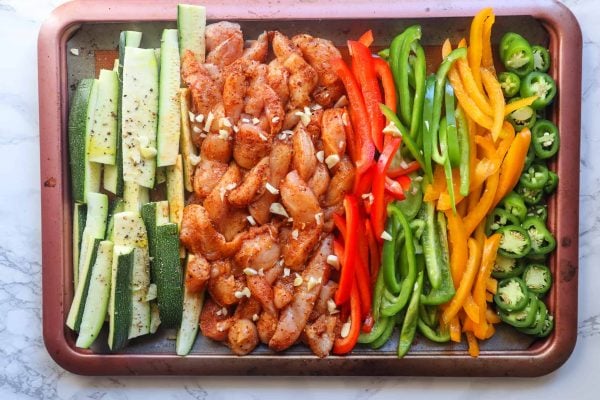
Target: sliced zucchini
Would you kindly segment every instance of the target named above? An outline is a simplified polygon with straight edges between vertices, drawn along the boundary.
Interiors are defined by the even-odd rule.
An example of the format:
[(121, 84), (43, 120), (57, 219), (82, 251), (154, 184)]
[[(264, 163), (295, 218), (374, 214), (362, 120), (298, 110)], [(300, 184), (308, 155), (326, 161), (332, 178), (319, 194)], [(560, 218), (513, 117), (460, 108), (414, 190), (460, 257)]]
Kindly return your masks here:
[(160, 54), (159, 107), (157, 139), (157, 167), (174, 165), (179, 154), (180, 120), (180, 107), (179, 103), (180, 99), (178, 92), (181, 80), (180, 63), (178, 40), (178, 32), (174, 29), (165, 29), (162, 34)]
[(127, 344), (132, 318), (132, 307), (131, 284), (134, 259), (134, 248), (130, 246), (115, 245), (113, 251), (113, 258), (111, 276), (111, 287), (109, 305), (109, 329), (108, 342), (109, 348), (113, 351), (120, 350)]
[(79, 259), (81, 248), (83, 233), (85, 227), (87, 208), (86, 204), (75, 203), (74, 205), (72, 222), (73, 226), (72, 233), (72, 241), (73, 263), (74, 285), (75, 289), (77, 285), (79, 272)]
[(183, 295), (182, 291), (183, 277), (180, 261), (178, 228), (176, 224), (169, 222), (169, 203), (164, 201), (145, 204), (142, 208), (142, 216), (147, 227), (151, 260), (152, 281), (157, 285), (157, 301), (160, 312), (161, 323), (166, 327), (176, 327), (181, 322)]
[(184, 4), (179, 4), (177, 11), (177, 22), (179, 37), (180, 51), (181, 57), (186, 50), (190, 50), (195, 54), (196, 58), (199, 63), (204, 63), (205, 59), (205, 38), (206, 16), (206, 10), (204, 6)]
[(79, 82), (73, 97), (69, 115), (68, 125), (69, 159), (71, 178), (71, 186), (73, 201), (86, 204), (88, 192), (98, 192), (100, 187), (101, 169), (101, 165), (89, 161), (87, 154), (90, 133), (92, 129), (93, 118), (98, 90), (98, 85), (97, 80), (91, 79), (84, 79)]
[(167, 167), (157, 167), (156, 169), (155, 184), (158, 185), (166, 182), (166, 173), (165, 168)]
[(180, 97), (180, 110), (181, 126), (180, 149), (182, 157), (184, 176), (184, 187), (189, 192), (193, 192), (193, 176), (195, 166), (199, 160), (198, 150), (192, 141), (191, 134), (189, 100), (190, 94), (188, 89), (180, 89), (179, 93)]
[(91, 192), (87, 194), (88, 200), (86, 218), (86, 224), (82, 236), (81, 248), (79, 256), (77, 288), (84, 269), (89, 268), (90, 254), (93, 249), (93, 244), (95, 239), (102, 239), (105, 237), (108, 211), (108, 197), (103, 194)]
[(166, 168), (167, 186), (167, 197), (169, 204), (169, 220), (177, 225), (180, 230), (183, 216), (183, 210), (185, 206), (184, 180), (183, 163), (182, 156), (178, 154), (175, 164)]
[(110, 241), (101, 241), (98, 246), (96, 258), (91, 271), (91, 276), (80, 326), (79, 335), (76, 342), (76, 346), (82, 348), (89, 348), (98, 336), (104, 322), (110, 295), (110, 290), (113, 249), (113, 243)]
[(125, 182), (124, 187), (123, 195), (124, 205), (124, 209), (128, 211), (132, 211), (139, 212), (143, 204), (149, 203), (149, 189), (132, 182)]
[(113, 239), (114, 219), (114, 214), (125, 211), (125, 204), (123, 200), (119, 198), (114, 198), (111, 202), (109, 209), (108, 216), (108, 220), (106, 233), (106, 237), (109, 241)]
[(104, 164), (115, 165), (116, 160), (117, 136), (117, 121), (119, 89), (119, 81), (116, 71), (103, 69), (99, 72), (98, 87), (98, 93), (96, 101), (96, 107), (87, 152), (90, 161)]
[[(177, 355), (184, 356), (190, 352), (196, 338), (199, 328), (199, 318), (203, 306), (204, 296), (204, 291), (198, 292), (191, 292), (184, 284), (183, 312), (182, 315), (181, 324), (177, 333), (176, 346), (176, 351)], [(186, 266), (190, 264), (194, 256), (189, 253)]]
[(161, 322), (158, 305), (155, 301), (151, 301), (151, 316), (150, 329), (150, 333), (152, 334), (156, 333), (161, 323)]
[(153, 50), (130, 47), (126, 47), (125, 52), (123, 73), (122, 110), (122, 139), (123, 161), (123, 181), (136, 183), (147, 188), (153, 188), (155, 181), (156, 155), (156, 140), (158, 105), (158, 66)]

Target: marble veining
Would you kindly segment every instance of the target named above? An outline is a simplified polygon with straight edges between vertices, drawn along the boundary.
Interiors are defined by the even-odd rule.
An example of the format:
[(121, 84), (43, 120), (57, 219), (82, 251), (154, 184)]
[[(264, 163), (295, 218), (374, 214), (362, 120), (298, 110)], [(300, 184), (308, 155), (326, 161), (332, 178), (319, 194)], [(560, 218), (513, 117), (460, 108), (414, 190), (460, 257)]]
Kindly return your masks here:
[(39, 26), (52, 10), (65, 0), (0, 0), (0, 46), (5, 57), (0, 64), (0, 197), (0, 350), (0, 399), (100, 399), (104, 400), (167, 399), (280, 399), (284, 395), (298, 395), (305, 399), (351, 399), (418, 398), (443, 397), (447, 399), (502, 399), (538, 396), (545, 399), (562, 398), (596, 398), (597, 360), (600, 356), (600, 299), (597, 288), (600, 277), (598, 236), (600, 232), (600, 161), (600, 137), (597, 132), (600, 121), (600, 27), (597, 21), (600, 4), (593, 0), (564, 0), (565, 4), (573, 10), (582, 27), (584, 42), (580, 216), (580, 272), (578, 341), (574, 353), (564, 366), (550, 375), (538, 379), (400, 378), (365, 377), (351, 378), (299, 377), (294, 378), (160, 377), (82, 377), (68, 373), (54, 363), (45, 350), (41, 336), (40, 212), (36, 45)]

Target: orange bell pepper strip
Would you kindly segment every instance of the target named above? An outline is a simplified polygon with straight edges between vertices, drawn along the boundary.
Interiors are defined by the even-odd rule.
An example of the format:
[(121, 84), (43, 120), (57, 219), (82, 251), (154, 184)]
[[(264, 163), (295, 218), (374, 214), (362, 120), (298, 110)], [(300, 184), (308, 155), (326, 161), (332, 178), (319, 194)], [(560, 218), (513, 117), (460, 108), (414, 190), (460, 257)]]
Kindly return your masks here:
[(498, 281), (497, 280), (493, 278), (489, 278), (487, 282), (486, 283), (486, 290), (492, 294), (496, 294), (498, 285)]
[(461, 329), (460, 322), (458, 316), (453, 317), (448, 325), (450, 333), (450, 337), (451, 341), (458, 343), (462, 342), (461, 341)]
[(468, 258), (468, 247), (467, 240), (468, 240), (461, 217), (450, 210), (445, 212), (447, 219), (447, 224), (448, 236), (450, 247), (450, 262), (451, 272), (455, 288), (458, 287), (464, 273)]
[(492, 302), (493, 300), (493, 294), (488, 292), (487, 291), (485, 295), (486, 297), (486, 301), (488, 302)]
[(526, 128), (517, 134), (513, 141), (500, 168), (500, 177), (497, 190), (494, 197), (493, 204), (494, 206), (507, 194), (512, 190), (517, 183), (524, 167), (525, 160), (531, 141), (531, 134), (530, 129)]
[(374, 38), (372, 30), (369, 30), (364, 33), (360, 37), (358, 40), (360, 43), (367, 47), (370, 47), (372, 44), (374, 40)]
[(492, 324), (496, 324), (501, 322), (501, 320), (499, 316), (490, 308), (489, 307), (486, 311), (486, 319), (488, 323)]
[(475, 240), (477, 241), (479, 245), (481, 250), (483, 249), (485, 242), (486, 238), (485, 233), (485, 222), (481, 222), (477, 227), (475, 231), (474, 236)]
[(478, 274), (473, 290), (473, 298), (475, 302), (479, 307), (479, 323), (475, 326), (474, 333), (477, 338), (482, 339), (486, 338), (487, 327), (486, 312), (487, 308), (486, 299), (486, 282), (490, 277), (500, 242), (501, 234), (493, 234), (485, 240), (485, 243), (483, 248), (481, 265)]
[(493, 54), (491, 41), (491, 37), (492, 27), (495, 22), (495, 16), (492, 11), (488, 17), (484, 22), (483, 26), (482, 35), (482, 57), (481, 62), (482, 66), (490, 70), (495, 74), (495, 69), (493, 59)]
[[(492, 107), (482, 91), (479, 89), (467, 60), (463, 59), (459, 59), (456, 63), (462, 82), (467, 93), (473, 100), (483, 113), (489, 116), (493, 115)], [(458, 47), (465, 47), (466, 43), (460, 42)]]
[(487, 330), (484, 336), (485, 339), (489, 339), (490, 338), (494, 335), (496, 330), (492, 323), (488, 323), (487, 326)]
[(493, 140), (496, 141), (500, 135), (504, 120), (505, 99), (504, 98), (501, 86), (494, 74), (485, 68), (481, 70), (481, 77), (486, 90), (489, 96), (493, 111), (493, 124), (491, 130)]
[(536, 95), (528, 97), (522, 98), (513, 102), (506, 104), (504, 110), (504, 116), (506, 117), (513, 112), (523, 107), (529, 106), (539, 97)]
[(462, 218), (463, 218), (466, 216), (468, 209), (468, 201), (465, 201), (467, 200), (459, 202), (456, 206), (457, 210), (457, 214)]
[(481, 9), (474, 17), (470, 29), (468, 54), (467, 56), (470, 68), (473, 72), (473, 75), (479, 89), (483, 92), (483, 88), (481, 79), (480, 70), (482, 60), (483, 46), (483, 29), (484, 21), (493, 13), (492, 8), (488, 8)]
[(466, 334), (468, 345), (468, 351), (470, 356), (474, 357), (478, 357), (480, 352), (479, 346), (477, 340), (473, 334), (472, 332), (467, 331)]
[(494, 199), (496, 195), (499, 182), (499, 172), (496, 172), (487, 180), (484, 191), (479, 201), (464, 219), (465, 228), (468, 236), (470, 236), (480, 222), (484, 220), (488, 212), (494, 206)]
[[(470, 192), (468, 199), (468, 212), (470, 212), (475, 208), (479, 201), (482, 192), (481, 188), (478, 189), (474, 189), (474, 190)], [(464, 217), (463, 220), (464, 222)]]
[(449, 39), (447, 38), (444, 42), (441, 49), (442, 53), (442, 58), (445, 58), (451, 53), (452, 49), (451, 43)]
[(470, 295), (481, 260), (481, 250), (476, 240), (469, 238), (468, 241), (468, 258), (465, 270), (461, 278), (455, 295), (450, 302), (448, 306), (444, 311), (442, 315), (442, 320), (444, 324), (449, 324), (462, 308), (466, 300)]
[(491, 117), (482, 112), (471, 97), (468, 94), (461, 81), (459, 73), (454, 65), (448, 73), (448, 77), (460, 105), (467, 115), (479, 125), (484, 127), (487, 129), (491, 129), (493, 125), (493, 121)]
[(480, 321), (480, 308), (478, 304), (474, 300), (470, 293), (466, 298), (463, 305), (463, 309), (470, 319), (474, 324), (478, 324)]

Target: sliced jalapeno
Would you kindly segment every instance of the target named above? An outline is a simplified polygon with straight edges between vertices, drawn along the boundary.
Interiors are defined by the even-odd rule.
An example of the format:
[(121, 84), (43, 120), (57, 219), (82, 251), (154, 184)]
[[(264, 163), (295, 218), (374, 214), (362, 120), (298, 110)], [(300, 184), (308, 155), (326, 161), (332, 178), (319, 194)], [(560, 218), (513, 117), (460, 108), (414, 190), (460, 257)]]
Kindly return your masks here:
[(525, 267), (525, 264), (522, 259), (510, 258), (505, 257), (499, 254), (497, 254), (491, 274), (493, 278), (500, 279), (504, 279), (508, 278), (517, 277), (521, 275)]
[(532, 48), (534, 67), (534, 71), (547, 72), (550, 67), (550, 55), (548, 49), (538, 45), (534, 45)]
[(545, 119), (541, 119), (536, 122), (531, 131), (532, 135), (532, 146), (537, 157), (541, 159), (547, 159), (553, 157), (558, 151), (560, 144), (560, 137), (558, 129), (556, 125), (550, 121)]
[(504, 35), (500, 43), (500, 51), (501, 59), (506, 69), (519, 75), (524, 76), (533, 70), (534, 66), (533, 52), (531, 46), (527, 40), (520, 35), (512, 32)]
[(532, 189), (527, 187), (523, 185), (519, 182), (516, 189), (517, 193), (522, 196), (523, 200), (526, 204), (531, 205), (538, 204), (541, 200), (544, 194), (543, 189)]
[(547, 209), (547, 205), (543, 204), (536, 204), (538, 205), (533, 205), (528, 208), (527, 213), (527, 217), (536, 217), (545, 222), (547, 221), (548, 212)]
[(533, 164), (523, 171), (519, 180), (520, 184), (530, 189), (543, 189), (548, 181), (548, 169), (545, 164), (539, 163), (531, 163)]
[(496, 293), (494, 296), (494, 301), (497, 307), (501, 310), (509, 312), (518, 311), (525, 308), (529, 299), (529, 295), (525, 283), (519, 277), (514, 277), (510, 278), (504, 279), (498, 283), (498, 288)]
[(549, 253), (555, 249), (556, 245), (556, 240), (548, 229), (543, 221), (536, 217), (528, 217), (522, 224), (523, 229), (527, 232), (531, 242), (531, 254), (536, 255), (544, 255)]
[(503, 208), (495, 208), (490, 214), (487, 219), (486, 226), (486, 233), (489, 235), (504, 226), (509, 225), (519, 225), (520, 223), (519, 218)]
[(539, 335), (543, 330), (545, 326), (546, 320), (548, 316), (548, 311), (546, 306), (541, 300), (538, 304), (538, 309), (534, 321), (530, 327), (524, 328), (519, 328), (520, 332), (530, 335)]
[[(524, 106), (514, 111), (508, 115), (508, 120), (513, 126), (517, 132), (519, 132), (526, 127), (531, 129), (534, 125), (537, 117), (534, 108), (531, 106)], [(511, 103), (520, 99), (522, 97), (514, 97), (507, 102)]]
[(502, 72), (498, 77), (502, 91), (505, 97), (509, 98), (513, 97), (519, 93), (520, 85), (521, 81), (518, 75), (512, 72)]
[(552, 102), (557, 92), (556, 84), (553, 78), (549, 75), (543, 72), (530, 72), (522, 81), (520, 89), (520, 93), (521, 97), (528, 97), (536, 95), (539, 97), (532, 103), (531, 107), (536, 110), (543, 108)]
[(548, 292), (551, 287), (552, 283), (552, 276), (551, 272), (547, 266), (539, 264), (531, 264), (526, 267), (523, 273), (523, 280), (528, 290), (534, 293), (539, 295), (543, 295)]
[(542, 330), (537, 336), (541, 338), (547, 337), (552, 331), (554, 327), (554, 317), (548, 313), (548, 315), (544, 322), (544, 325)]
[(539, 305), (541, 302), (534, 293), (529, 293), (528, 297), (526, 297), (526, 306), (522, 309), (517, 311), (507, 312), (499, 309), (499, 315), (502, 320), (503, 321), (517, 328), (525, 328), (531, 326), (535, 319)]
[(524, 202), (523, 198), (518, 194), (514, 192), (509, 192), (503, 199), (500, 204), (503, 208), (513, 215), (517, 217), (519, 221), (523, 221), (526, 217), (527, 211), (527, 207)]
[(558, 175), (554, 172), (549, 170), (548, 181), (547, 181), (545, 186), (544, 187), (544, 192), (549, 195), (553, 193), (556, 189), (558, 185), (558, 179), (559, 181)]
[(498, 253), (505, 257), (512, 258), (518, 258), (523, 257), (528, 254), (531, 249), (531, 242), (526, 230), (520, 226), (513, 225), (509, 225), (501, 228), (496, 232), (502, 235), (501, 236)]
[(535, 150), (533, 145), (531, 144), (530, 143), (526, 156), (523, 169), (524, 170), (528, 169), (535, 160), (536, 156)]

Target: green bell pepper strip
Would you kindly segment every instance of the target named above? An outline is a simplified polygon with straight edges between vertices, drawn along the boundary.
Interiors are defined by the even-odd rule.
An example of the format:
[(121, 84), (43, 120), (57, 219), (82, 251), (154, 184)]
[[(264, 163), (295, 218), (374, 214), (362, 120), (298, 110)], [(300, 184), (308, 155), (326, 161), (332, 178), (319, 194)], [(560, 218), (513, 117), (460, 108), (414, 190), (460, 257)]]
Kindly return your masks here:
[(379, 337), (369, 344), (372, 349), (378, 349), (385, 345), (391, 336), (393, 332), (395, 325), (395, 318), (386, 318), (386, 324), (383, 331)]
[(445, 108), (447, 143), (448, 157), (452, 167), (459, 167), (461, 159), (460, 149), (457, 132), (457, 126), (455, 112), (455, 97), (453, 88), (448, 81), (446, 81), (444, 102)]
[(533, 70), (534, 66), (533, 52), (531, 46), (527, 40), (520, 35), (512, 32), (504, 35), (500, 43), (500, 53), (501, 59), (506, 69), (519, 75), (520, 76), (525, 76)]
[(497, 254), (491, 274), (493, 278), (498, 279), (504, 279), (508, 278), (517, 277), (521, 275), (525, 268), (525, 264), (523, 259), (508, 258), (501, 255)]
[(548, 174), (548, 179), (543, 189), (544, 193), (548, 195), (553, 193), (556, 189), (558, 185), (559, 178), (557, 174), (549, 169)]
[(552, 331), (554, 327), (554, 317), (548, 313), (548, 315), (544, 323), (544, 326), (542, 330), (537, 336), (537, 337), (542, 338), (547, 337)]
[(510, 98), (515, 96), (519, 93), (520, 85), (521, 81), (518, 75), (512, 72), (502, 72), (498, 77), (500, 84), (503, 93), (506, 98)]
[(438, 343), (445, 343), (450, 341), (450, 333), (448, 329), (440, 329), (439, 326), (437, 330), (432, 329), (429, 325), (427, 325), (420, 317), (417, 324), (419, 331), (423, 336), (432, 341)]
[(518, 221), (523, 221), (526, 217), (527, 211), (527, 207), (524, 202), (523, 198), (518, 194), (514, 192), (509, 192), (502, 200), (500, 204), (503, 208), (513, 215), (514, 215), (520, 220)]
[(436, 305), (443, 304), (451, 300), (455, 293), (455, 290), (449, 264), (449, 256), (447, 232), (446, 222), (444, 214), (438, 211), (437, 216), (437, 227), (439, 234), (438, 241), (441, 251), (441, 262), (440, 266), (441, 284), (437, 288), (432, 285), (432, 288), (429, 293), (421, 295), (421, 302), (426, 305)]
[(534, 64), (534, 71), (545, 72), (549, 70), (551, 62), (550, 59), (550, 55), (548, 49), (538, 45), (533, 45), (532, 49)]
[(525, 269), (523, 273), (522, 278), (525, 284), (529, 291), (534, 293), (538, 295), (543, 295), (548, 292), (552, 285), (552, 274), (548, 267), (544, 265), (540, 264), (529, 264)]
[(432, 129), (433, 127), (433, 112), (434, 104), (435, 84), (436, 80), (433, 74), (426, 79), (426, 88), (424, 100), (423, 118), (422, 137), (422, 147), (424, 163), (423, 167), (427, 178), (430, 183), (433, 179), (432, 157), (433, 133)]
[(410, 152), (413, 157), (419, 164), (422, 168), (426, 167), (424, 165), (423, 157), (420, 152), (416, 144), (410, 136), (406, 128), (400, 121), (395, 113), (388, 107), (384, 104), (380, 104), (380, 108), (385, 117), (394, 124), (400, 133), (403, 142)]
[(441, 121), (442, 105), (445, 94), (446, 82), (446, 77), (454, 62), (461, 58), (465, 58), (467, 54), (467, 49), (463, 47), (455, 49), (445, 57), (436, 74), (435, 81), (435, 87), (433, 105), (433, 111), (431, 127), (432, 145), (432, 157), (434, 161), (441, 165), (443, 165), (445, 158), (448, 154), (441, 154), (438, 144), (438, 131)]
[(552, 77), (546, 73), (542, 72), (532, 72), (526, 75), (521, 84), (520, 91), (521, 97), (528, 97), (536, 95), (539, 97), (533, 102), (531, 106), (534, 110), (542, 109), (552, 102), (557, 92), (556, 83)]
[(387, 61), (389, 59), (390, 55), (390, 49), (388, 48), (386, 48), (381, 50), (377, 53), (379, 56), (379, 57)]
[(458, 132), (458, 139), (460, 151), (460, 163), (459, 167), (460, 175), (460, 185), (459, 192), (464, 197), (468, 196), (470, 187), (470, 144), (468, 126), (464, 113), (460, 107), (456, 111), (457, 126)]
[[(419, 319), (423, 321), (424, 323), (430, 327), (435, 327), (436, 323), (437, 325), (437, 320), (436, 316), (437, 312), (435, 307), (429, 307), (423, 304), (423, 303), (419, 303)], [(433, 310), (433, 313), (430, 312), (430, 310)]]
[[(390, 318), (384, 317), (376, 320), (370, 332), (366, 333), (362, 332), (359, 336), (358, 343), (364, 344), (368, 344), (373, 342), (379, 338), (383, 334), (387, 327), (390, 322)], [(393, 326), (393, 320), (392, 323)]]
[(531, 189), (523, 185), (519, 182), (516, 188), (516, 192), (522, 197), (525, 204), (529, 205), (533, 205), (537, 204), (542, 200), (544, 193), (543, 189)]
[(389, 60), (390, 68), (393, 74), (396, 88), (397, 90), (401, 87), (400, 78), (398, 72), (400, 63), (401, 51), (405, 38), (406, 30), (400, 34), (394, 37), (390, 45), (389, 52)]
[(531, 326), (535, 319), (539, 305), (540, 301), (535, 294), (529, 292), (528, 296), (528, 300), (526, 306), (522, 309), (518, 311), (506, 312), (508, 311), (499, 310), (499, 315), (502, 321), (511, 325), (517, 328), (525, 328)]
[(442, 277), (443, 251), (441, 247), (440, 240), (437, 232), (435, 218), (435, 207), (433, 202), (428, 202), (423, 205), (423, 218), (425, 221), (425, 229), (422, 238), (426, 269), (429, 281), (433, 288), (440, 288), (442, 281)]
[(531, 143), (536, 156), (541, 159), (547, 159), (552, 157), (557, 153), (560, 146), (560, 137), (558, 127), (550, 121), (543, 119), (541, 119), (536, 122), (531, 131), (532, 135)]
[(520, 184), (529, 189), (543, 189), (548, 181), (549, 175), (547, 166), (541, 163), (534, 162), (526, 169), (522, 173), (519, 180)]
[(488, 215), (486, 223), (486, 233), (488, 236), (499, 229), (504, 226), (511, 225), (519, 225), (520, 221), (518, 217), (512, 214), (504, 208), (499, 208), (497, 207)]
[[(409, 66), (409, 58), (411, 50), (416, 42), (421, 39), (421, 25), (414, 25), (409, 27), (404, 31), (402, 44), (400, 48), (397, 70), (392, 70), (395, 77), (396, 73), (399, 77), (395, 79), (398, 84), (397, 89), (399, 96), (399, 112), (402, 122), (407, 126), (411, 127), (412, 116), (413, 100), (410, 95), (409, 82), (409, 76), (408, 72)], [(417, 82), (417, 78), (415, 74), (415, 83)]]
[(409, 221), (413, 221), (416, 216), (421, 208), (423, 197), (423, 192), (421, 182), (416, 176), (411, 176), (411, 181), (409, 189), (404, 193), (405, 199), (396, 203), (398, 207)]
[(408, 222), (402, 213), (394, 203), (388, 204), (388, 213), (393, 219), (397, 219), (400, 223), (404, 234), (404, 244), (401, 256), (406, 257), (407, 267), (407, 272), (403, 278), (400, 288), (398, 296), (394, 297), (390, 290), (384, 290), (384, 294), (381, 305), (381, 315), (386, 316), (392, 316), (398, 313), (406, 305), (409, 300), (416, 277), (417, 273), (417, 265), (412, 231)]
[(543, 330), (545, 325), (545, 322), (548, 316), (548, 311), (546, 306), (543, 301), (538, 301), (538, 307), (536, 315), (534, 321), (530, 327), (524, 328), (516, 328), (521, 332), (530, 335), (536, 335), (540, 334)]
[(497, 233), (501, 234), (500, 244), (498, 249), (498, 253), (505, 257), (512, 258), (518, 258), (526, 256), (528, 254), (532, 247), (530, 238), (525, 228), (517, 225), (508, 225), (498, 229)]
[(372, 310), (373, 316), (373, 321), (378, 321), (380, 318), (380, 310), (385, 288), (384, 274), (383, 267), (380, 267), (378, 273), (377, 278), (373, 292)]
[(517, 277), (502, 279), (498, 284), (497, 292), (494, 296), (494, 301), (498, 309), (509, 312), (518, 311), (524, 309), (528, 302), (529, 298), (529, 293), (523, 280)]
[(553, 251), (556, 246), (556, 240), (548, 229), (543, 221), (536, 217), (528, 217), (521, 225), (530, 237), (531, 243), (531, 255), (545, 255)]
[(385, 285), (388, 291), (394, 294), (398, 294), (401, 288), (399, 279), (398, 279), (396, 271), (396, 242), (398, 237), (399, 227), (399, 222), (396, 216), (389, 216), (386, 225), (386, 230), (393, 239), (385, 242), (384, 240), (382, 252), (382, 263)]
[(446, 179), (447, 187), (453, 211), (456, 212), (455, 196), (453, 180), (452, 168), (450, 158), (448, 155), (449, 142), (447, 125), (447, 121), (445, 117), (442, 117), (440, 122), (439, 129), (439, 141), (441, 152), (444, 156), (443, 165)]
[(420, 43), (416, 42), (415, 45), (415, 52), (416, 56), (413, 70), (414, 72), (414, 97), (410, 128), (410, 135), (412, 139), (417, 141), (417, 143), (421, 140), (419, 133), (422, 127), (421, 123), (423, 116), (424, 99), (426, 84), (425, 85), (426, 77), (426, 59), (424, 50)]
[(418, 323), (419, 315), (419, 303), (423, 286), (423, 270), (418, 272), (416, 281), (413, 287), (412, 294), (402, 326), (398, 343), (398, 348), (397, 353), (400, 358), (404, 356), (409, 350), (414, 339)]
[[(536, 113), (533, 107), (529, 106), (525, 106), (518, 109), (509, 114), (507, 118), (516, 131), (519, 132), (526, 127), (532, 129), (535, 123), (537, 118)], [(509, 104), (522, 98), (520, 97), (514, 97), (508, 101)]]
[(529, 207), (527, 213), (526, 217), (536, 217), (545, 222), (547, 221), (548, 214), (547, 207), (546, 205), (542, 204), (538, 204)]

